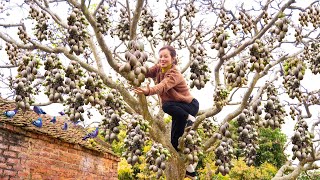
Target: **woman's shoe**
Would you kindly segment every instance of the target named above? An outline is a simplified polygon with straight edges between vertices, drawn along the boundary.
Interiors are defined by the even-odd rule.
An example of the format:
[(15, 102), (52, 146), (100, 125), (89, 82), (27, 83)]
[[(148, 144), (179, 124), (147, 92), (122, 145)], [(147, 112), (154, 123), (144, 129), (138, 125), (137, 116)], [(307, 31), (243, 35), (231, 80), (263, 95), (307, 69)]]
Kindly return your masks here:
[(189, 131), (192, 127), (194, 123), (194, 122), (188, 119), (187, 120), (185, 128), (185, 131)]
[(186, 171), (186, 173), (185, 177), (190, 179), (193, 180), (197, 180), (196, 172), (191, 172), (193, 173)]

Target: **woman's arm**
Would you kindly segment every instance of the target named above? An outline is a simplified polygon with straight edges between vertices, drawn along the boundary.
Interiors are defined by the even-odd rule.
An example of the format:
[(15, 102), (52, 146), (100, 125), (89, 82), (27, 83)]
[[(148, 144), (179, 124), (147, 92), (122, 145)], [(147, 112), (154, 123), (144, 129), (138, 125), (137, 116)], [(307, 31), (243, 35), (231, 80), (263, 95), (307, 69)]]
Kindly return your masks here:
[(146, 74), (145, 75), (146, 79), (147, 78), (151, 77), (149, 78), (155, 78), (157, 74), (157, 71), (158, 73), (160, 66), (159, 68), (159, 64), (157, 64), (149, 68)]
[(173, 69), (166, 73), (166, 74), (163, 80), (158, 84), (152, 87), (148, 87), (148, 94), (146, 95), (161, 94), (166, 92), (170, 89), (174, 87), (180, 83), (184, 80), (184, 78), (180, 72), (175, 69)]

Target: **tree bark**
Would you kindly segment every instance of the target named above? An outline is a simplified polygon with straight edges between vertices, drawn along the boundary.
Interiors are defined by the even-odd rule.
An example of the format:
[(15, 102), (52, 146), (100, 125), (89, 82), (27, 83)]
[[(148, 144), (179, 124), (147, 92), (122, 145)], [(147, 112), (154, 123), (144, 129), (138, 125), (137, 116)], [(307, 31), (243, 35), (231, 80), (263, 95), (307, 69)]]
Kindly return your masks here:
[(175, 152), (174, 154), (170, 154), (172, 155), (170, 159), (167, 162), (167, 164), (165, 172), (166, 179), (171, 180), (183, 180), (185, 176), (185, 172), (186, 166), (183, 159), (180, 155), (180, 154)]

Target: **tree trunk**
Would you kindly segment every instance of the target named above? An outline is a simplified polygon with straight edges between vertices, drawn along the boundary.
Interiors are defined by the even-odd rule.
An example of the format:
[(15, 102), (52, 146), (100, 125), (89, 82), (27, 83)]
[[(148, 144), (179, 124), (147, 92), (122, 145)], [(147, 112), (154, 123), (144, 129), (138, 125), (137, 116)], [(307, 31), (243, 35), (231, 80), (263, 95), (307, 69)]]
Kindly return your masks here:
[(186, 168), (184, 161), (180, 156), (179, 153), (174, 153), (168, 161), (167, 164), (165, 172), (166, 178), (166, 179), (171, 180), (183, 180), (185, 176), (185, 172)]

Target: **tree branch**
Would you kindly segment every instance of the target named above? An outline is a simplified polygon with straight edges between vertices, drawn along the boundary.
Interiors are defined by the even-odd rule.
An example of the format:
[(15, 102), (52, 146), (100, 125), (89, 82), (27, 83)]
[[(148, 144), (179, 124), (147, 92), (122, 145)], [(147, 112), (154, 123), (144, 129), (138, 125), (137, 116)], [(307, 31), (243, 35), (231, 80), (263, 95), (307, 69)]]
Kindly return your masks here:
[(99, 73), (100, 72), (104, 72), (103, 64), (101, 59), (98, 54), (97, 49), (94, 43), (93, 44), (93, 40), (91, 39), (92, 38), (88, 39), (88, 42), (94, 56), (95, 61), (97, 65)]
[(0, 66), (0, 68), (15, 68), (19, 66), (17, 65), (8, 65), (4, 66)]
[(136, 8), (134, 12), (130, 27), (130, 38), (131, 40), (136, 39), (137, 34), (136, 34), (138, 22), (141, 14), (142, 8), (144, 1), (145, 0), (137, 0)]
[(76, 7), (81, 8), (82, 11), (84, 15), (90, 24), (94, 31), (97, 39), (98, 43), (106, 57), (109, 64), (117, 73), (119, 68), (117, 62), (112, 58), (112, 54), (108, 47), (107, 46), (106, 41), (105, 43), (104, 38), (100, 31), (98, 30), (97, 26), (97, 22), (96, 22), (94, 17), (89, 13), (88, 9), (84, 6), (81, 7), (75, 0), (70, 0), (70, 4), (71, 3)]
[(57, 24), (58, 24), (65, 28), (68, 28), (68, 25), (64, 23), (58, 15), (52, 12), (49, 8), (50, 7), (45, 7), (41, 5), (38, 1), (34, 1), (37, 5), (38, 6), (43, 10), (49, 14)]
[(255, 40), (261, 38), (274, 23), (278, 20), (280, 16), (286, 8), (290, 6), (291, 4), (295, 2), (295, 0), (290, 0), (285, 4), (283, 5), (275, 16), (264, 28), (260, 30), (260, 32), (249, 40), (245, 42), (235, 50), (226, 55), (225, 55), (220, 59), (225, 60), (226, 60), (231, 58), (235, 56), (245, 49), (246, 47), (255, 42)]

